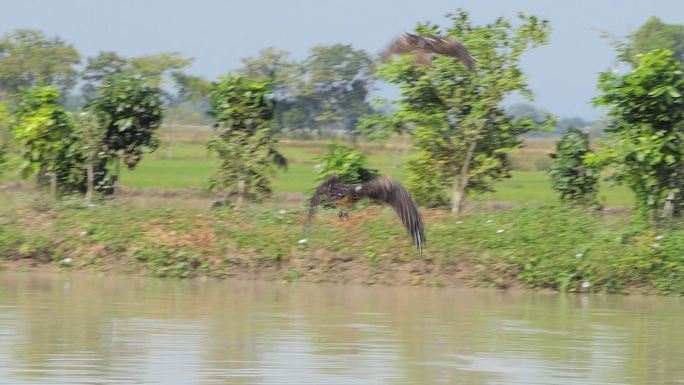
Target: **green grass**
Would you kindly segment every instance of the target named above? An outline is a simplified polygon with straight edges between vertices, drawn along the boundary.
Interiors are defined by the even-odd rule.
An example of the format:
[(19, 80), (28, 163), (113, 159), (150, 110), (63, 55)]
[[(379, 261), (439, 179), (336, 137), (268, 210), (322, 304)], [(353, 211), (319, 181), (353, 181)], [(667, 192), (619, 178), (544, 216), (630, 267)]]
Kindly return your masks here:
[[(146, 156), (135, 170), (122, 170), (122, 184), (127, 187), (138, 188), (208, 188), (208, 180), (217, 164), (207, 152), (205, 146), (201, 144), (178, 143), (163, 146), (155, 152)], [(289, 161), (289, 167), (287, 171), (276, 171), (273, 187), (275, 191), (284, 192), (296, 192), (309, 193), (315, 186), (316, 175), (314, 167), (317, 162), (315, 158), (325, 153), (326, 149), (325, 143), (302, 143), (281, 145), (280, 149)], [(398, 150), (376, 150), (368, 156), (370, 167), (379, 169), (382, 173), (393, 176), (401, 180), (405, 179), (405, 172), (402, 166), (407, 152)]]
[[(387, 283), (411, 283), (414, 276), (404, 274), (408, 267), (423, 266), (425, 284), (471, 283), (480, 286), (506, 286), (516, 283), (529, 287), (548, 288), (565, 291), (635, 292), (684, 294), (684, 231), (679, 227), (657, 230), (636, 225), (622, 216), (590, 213), (556, 205), (522, 206), (511, 210), (490, 212), (485, 210), (456, 218), (443, 212), (429, 211), (425, 213), (427, 244), (423, 256), (419, 255), (392, 210), (375, 206), (353, 212), (350, 221), (339, 221), (333, 211), (323, 209), (305, 234), (302, 227), (306, 214), (299, 212), (282, 212), (262, 206), (247, 207), (242, 210), (209, 210), (205, 208), (175, 208), (132, 205), (123, 198), (87, 208), (75, 201), (41, 202), (40, 195), (21, 192), (0, 192), (0, 264), (5, 259), (30, 259), (57, 264), (64, 268), (116, 269), (153, 275), (184, 278), (200, 275), (223, 277), (238, 274), (246, 276), (262, 273), (273, 279), (340, 280), (345, 274), (350, 279)], [(340, 256), (350, 256), (343, 263), (334, 258)], [(298, 242), (303, 236), (309, 240), (304, 246)]]
[[(204, 143), (180, 142), (166, 142), (156, 152), (146, 155), (135, 170), (122, 170), (122, 186), (134, 188), (208, 189), (208, 181), (217, 164), (209, 154)], [(280, 144), (280, 150), (289, 161), (289, 171), (277, 171), (272, 188), (277, 192), (309, 194), (315, 186), (315, 173), (316, 157), (323, 155), (326, 151), (326, 142), (285, 142)], [(495, 185), (496, 192), (492, 195), (495, 202), (522, 204), (547, 203), (558, 201), (557, 195), (550, 187), (549, 180), (544, 171), (515, 171), (510, 179), (503, 180)], [(406, 178), (405, 163), (408, 156), (406, 146), (361, 145), (362, 151), (368, 155), (369, 166), (378, 169), (381, 173), (392, 176), (403, 182)], [(532, 163), (544, 163), (550, 149), (545, 149), (543, 143), (532, 142), (526, 150), (513, 154), (514, 164), (525, 170), (534, 169)], [(633, 203), (632, 195), (626, 187), (603, 186), (599, 194), (601, 202), (607, 206), (629, 206)], [(0, 176), (0, 183), (19, 179), (18, 167), (20, 163), (15, 159), (10, 164), (6, 173)], [(489, 199), (488, 195), (470, 196), (470, 199), (481, 201)]]
[[(135, 170), (124, 170), (122, 177), (123, 186), (137, 188), (196, 188), (207, 189), (208, 180), (215, 168), (215, 162), (208, 154), (204, 145), (198, 144), (179, 143), (161, 147), (156, 153), (148, 155)], [(275, 192), (299, 192), (308, 194), (315, 186), (315, 173), (316, 157), (324, 154), (326, 150), (325, 143), (316, 142), (281, 144), (280, 149), (290, 163), (289, 171), (278, 171), (275, 176), (273, 186)], [(496, 192), (493, 197), (496, 202), (519, 203), (548, 203), (557, 201), (557, 194), (551, 189), (549, 179), (544, 171), (514, 171), (510, 179), (503, 180), (495, 185)], [(382, 174), (390, 175), (402, 181), (407, 178), (404, 166), (408, 154), (407, 150), (393, 149), (371, 148), (364, 151), (368, 154), (369, 166), (380, 170)], [(630, 206), (633, 201), (631, 193), (624, 186), (603, 186), (599, 194), (602, 204), (609, 206)], [(470, 197), (476, 200), (488, 200), (488, 195)]]

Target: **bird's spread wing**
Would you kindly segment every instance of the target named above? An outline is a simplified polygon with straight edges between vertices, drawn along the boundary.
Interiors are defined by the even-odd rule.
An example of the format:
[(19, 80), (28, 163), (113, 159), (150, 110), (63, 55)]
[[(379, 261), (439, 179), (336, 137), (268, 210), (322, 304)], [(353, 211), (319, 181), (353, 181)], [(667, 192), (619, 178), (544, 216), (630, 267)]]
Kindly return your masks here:
[(416, 205), (409, 192), (398, 182), (392, 178), (383, 176), (374, 179), (361, 185), (358, 193), (371, 199), (382, 202), (391, 206), (398, 215), (421, 253), (425, 241), (424, 230), (421, 218)]
[(476, 63), (464, 45), (458, 39), (451, 37), (442, 37), (429, 35), (427, 36), (421, 36), (407, 33), (403, 33), (393, 42), (389, 46), (382, 55), (383, 60), (386, 60), (393, 55), (408, 53), (412, 53), (416, 54), (418, 64), (429, 64), (430, 60), (428, 59), (430, 54), (439, 54), (455, 58), (462, 62), (470, 71), (475, 68)]
[(337, 187), (341, 185), (341, 180), (339, 176), (335, 174), (332, 174), (327, 177), (319, 186), (314, 193), (310, 201), (309, 218), (315, 213), (315, 209), (320, 205), (326, 200), (332, 198), (333, 193)]

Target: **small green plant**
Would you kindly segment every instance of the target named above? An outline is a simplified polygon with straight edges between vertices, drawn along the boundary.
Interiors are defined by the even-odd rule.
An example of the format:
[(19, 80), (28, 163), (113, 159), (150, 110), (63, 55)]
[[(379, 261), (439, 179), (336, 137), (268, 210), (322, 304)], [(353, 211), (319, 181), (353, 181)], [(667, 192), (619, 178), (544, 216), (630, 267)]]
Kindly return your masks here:
[(149, 275), (160, 277), (187, 278), (195, 275), (201, 264), (200, 258), (197, 253), (184, 251), (173, 251), (163, 248), (145, 248), (135, 252), (134, 256), (137, 261), (145, 263), (147, 267)]
[(212, 85), (210, 98), (211, 104), (211, 115), (217, 120), (218, 130), (208, 144), (208, 149), (219, 156), (219, 167), (210, 179), (210, 187), (225, 193), (227, 197), (236, 196), (236, 205), (239, 207), (244, 199), (256, 200), (271, 193), (270, 180), (274, 173), (274, 166), (287, 168), (287, 161), (275, 148), (277, 142), (274, 136), (273, 122), (274, 106), (271, 96), (271, 85), (267, 82), (252, 81), (236, 75), (227, 75)]
[(598, 174), (593, 167), (586, 164), (584, 160), (587, 154), (591, 153), (589, 146), (589, 135), (575, 128), (570, 128), (556, 144), (556, 153), (550, 155), (554, 162), (549, 172), (553, 185), (553, 189), (560, 193), (561, 201), (586, 206), (597, 204), (598, 182)]
[(367, 160), (365, 155), (351, 147), (336, 143), (331, 143), (328, 147), (328, 154), (317, 158), (320, 163), (317, 170), (317, 181), (325, 180), (329, 175), (336, 174), (345, 182), (352, 183), (366, 182), (378, 175), (377, 170), (365, 167)]

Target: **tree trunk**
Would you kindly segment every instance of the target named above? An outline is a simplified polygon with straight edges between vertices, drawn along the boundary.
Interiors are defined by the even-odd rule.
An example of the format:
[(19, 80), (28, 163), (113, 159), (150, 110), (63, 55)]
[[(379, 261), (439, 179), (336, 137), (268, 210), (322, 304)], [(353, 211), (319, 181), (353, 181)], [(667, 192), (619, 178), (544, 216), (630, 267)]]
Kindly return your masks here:
[(87, 189), (85, 197), (86, 201), (86, 202), (91, 203), (92, 201), (93, 194), (94, 190), (94, 166), (92, 162), (89, 162), (86, 167), (87, 171)]
[(671, 190), (668, 194), (663, 210), (662, 215), (662, 217), (666, 219), (671, 219), (673, 216), (674, 212), (675, 192)]
[(490, 186), (490, 190), (488, 192), (488, 208), (493, 211), (495, 208), (495, 206), (493, 192)]
[(238, 181), (238, 196), (236, 202), (236, 207), (240, 208), (242, 206), (245, 195), (245, 181), (241, 179), (241, 180)]
[(463, 201), (465, 193), (465, 186), (461, 180), (461, 175), (454, 178), (452, 186), (452, 197), (451, 212), (456, 215), (461, 213)]
[(464, 199), (469, 177), (468, 173), (477, 142), (474, 139), (469, 148), (459, 175), (455, 176), (452, 188), (452, 204), (451, 211), (453, 214), (457, 214), (461, 213)]
[(57, 195), (57, 176), (55, 172), (51, 172), (50, 174), (49, 172), (50, 178), (50, 198), (55, 199)]
[(119, 191), (120, 187), (120, 158), (118, 154), (117, 155), (115, 161), (115, 178), (112, 195), (116, 195)]

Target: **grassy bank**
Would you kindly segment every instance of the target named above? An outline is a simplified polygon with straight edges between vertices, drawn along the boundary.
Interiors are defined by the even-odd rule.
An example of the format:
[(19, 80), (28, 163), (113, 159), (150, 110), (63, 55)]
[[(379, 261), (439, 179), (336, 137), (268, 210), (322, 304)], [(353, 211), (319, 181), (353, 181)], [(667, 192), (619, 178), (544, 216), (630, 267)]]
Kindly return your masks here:
[[(351, 213), (349, 221), (339, 222), (335, 212), (321, 212), (305, 233), (305, 213), (275, 202), (238, 211), (206, 209), (206, 204), (188, 205), (189, 197), (141, 198), (121, 197), (102, 205), (86, 208), (78, 200), (51, 204), (28, 192), (0, 192), (0, 259), (7, 268), (22, 268), (34, 264), (50, 264), (65, 269), (115, 270), (148, 275), (178, 277), (205, 276), (298, 280), (446, 286), (461, 285), (506, 287), (519, 286), (574, 291), (684, 293), (684, 232), (680, 230), (662, 233), (630, 226), (624, 214), (599, 214), (576, 211), (552, 205), (524, 206), (504, 211), (479, 210), (476, 214), (455, 218), (442, 211), (425, 211), (428, 248), (419, 256), (391, 210), (371, 205)], [(181, 199), (186, 205), (177, 205), (168, 199)]]

